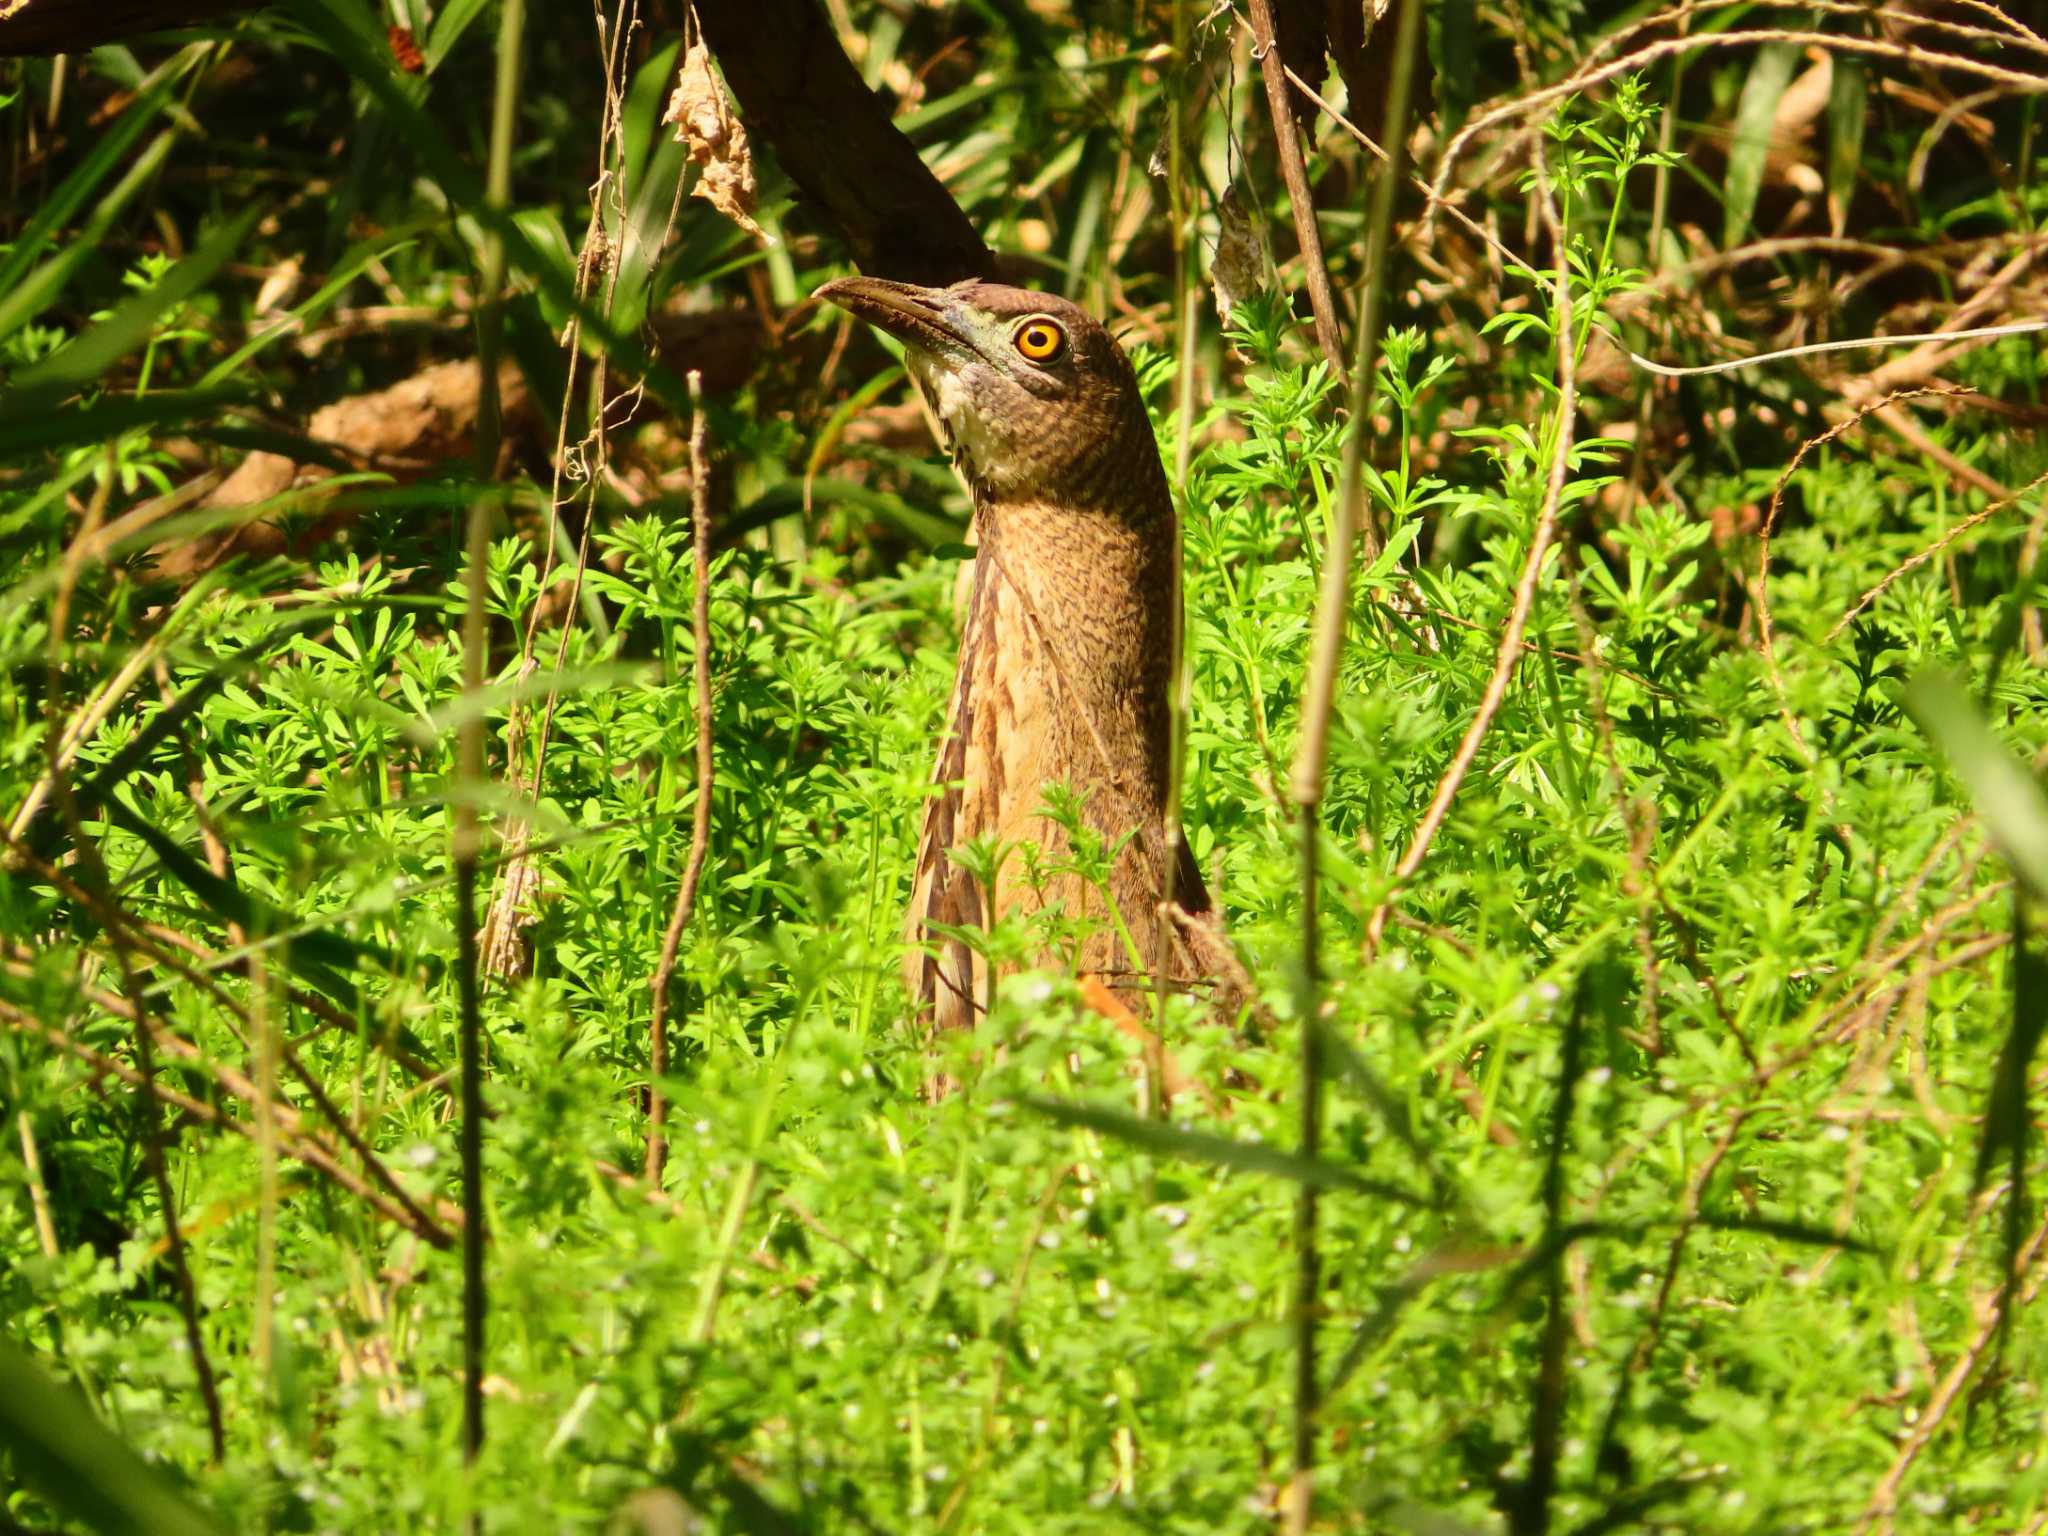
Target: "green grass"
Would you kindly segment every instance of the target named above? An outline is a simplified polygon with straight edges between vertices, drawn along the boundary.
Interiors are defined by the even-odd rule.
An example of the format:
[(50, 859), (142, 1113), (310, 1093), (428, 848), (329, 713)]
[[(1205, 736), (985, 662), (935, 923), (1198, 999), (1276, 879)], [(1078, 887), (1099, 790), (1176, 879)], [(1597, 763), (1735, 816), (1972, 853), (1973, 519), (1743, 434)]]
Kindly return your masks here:
[[(2038, 1315), (1993, 1308), (2017, 1250), (2027, 1302), (2042, 1276), (2028, 1086), (2039, 1029), (2038, 846), (2048, 819), (2025, 762), (2048, 747), (2048, 691), (2024, 630), (2039, 488), (1899, 575), (1989, 499), (1872, 422), (1792, 460), (1826, 425), (1804, 380), (1715, 381), (1652, 400), (1693, 435), (1655, 464), (1632, 460), (1642, 380), (1585, 386), (1553, 550), (1499, 711), (1415, 879), (1392, 876), (1486, 690), (1561, 430), (1549, 288), (1511, 270), (1488, 300), (1395, 305), (1371, 494), (1390, 551), (1357, 581), (1334, 721), (1320, 887), (1330, 1083), (1321, 1162), (1297, 1160), (1299, 825), (1285, 797), (1341, 434), (1334, 384), (1282, 304), (1254, 301), (1200, 353), (1211, 387), (1184, 495), (1192, 691), (1185, 818), (1262, 1002), (1243, 1022), (1168, 1003), (1167, 1045), (1204, 1092), (1141, 1121), (1138, 1050), (1056, 973), (1018, 977), (979, 1032), (928, 1046), (902, 1023), (900, 912), (952, 667), (954, 577), (960, 492), (920, 448), (841, 444), (799, 511), (834, 406), (888, 360), (853, 351), (828, 391), (764, 369), (708, 410), (731, 537), (712, 564), (713, 851), (675, 973), (666, 1176), (643, 1183), (649, 990), (694, 811), (690, 547), (660, 444), (618, 448), (653, 508), (592, 488), (591, 623), (544, 552), (545, 494), (521, 478), (489, 556), (488, 816), (527, 815), (541, 884), (522, 938), (530, 974), (485, 988), (488, 1438), (463, 1470), (460, 1255), (433, 1243), (459, 1210), (451, 823), (461, 699), (459, 507), (481, 492), (467, 466), (334, 490), (355, 520), (318, 552), (168, 586), (135, 540), (94, 553), (82, 535), (184, 479), (183, 434), (281, 429), (193, 397), (258, 326), (225, 263), (240, 227), (171, 264), (90, 253), (0, 340), (0, 521), (11, 563), (0, 605), (0, 810), (11, 819), (49, 775), (52, 735), (116, 688), (0, 869), (0, 1299), (9, 1401), (60, 1406), (0, 1415), (5, 1515), (30, 1529), (172, 1530), (171, 1500), (222, 1530), (663, 1530), (677, 1500), (729, 1532), (1216, 1532), (1274, 1528), (1292, 1465), (1295, 1183), (1321, 1184), (1322, 1531), (1843, 1531), (1893, 1495), (1892, 1531), (2034, 1530), (2047, 1506)], [(1549, 147), (1582, 249), (1573, 326), (1636, 324), (1655, 110), (1634, 88), (1576, 107)], [(347, 195), (376, 205), (382, 281), (432, 308), (469, 283), (463, 226), (354, 171)], [(934, 157), (1104, 106), (985, 36), (988, 58), (1034, 83), (985, 118), (924, 106)], [(382, 334), (337, 365), (266, 356), (241, 377), (327, 399), (402, 377), (431, 346)], [(145, 1143), (157, 1124), (228, 1440), (214, 1466)], [(526, 104), (533, 219), (575, 228), (567, 109), (544, 79)], [(2037, 431), (1925, 411), (1936, 445), (2013, 488), (2048, 469)], [(1110, 185), (1103, 127), (1044, 202), (1013, 206), (1082, 246)], [(694, 208), (650, 292), (712, 291), (733, 242)], [(511, 351), (547, 355), (567, 309), (515, 243)], [(2025, 336), (1971, 354), (1956, 377), (2018, 405), (2035, 399), (2035, 353)], [(1169, 465), (1176, 356), (1137, 349)], [(79, 156), (77, 205), (23, 243), (75, 229), (120, 166)], [(151, 1115), (130, 1084), (139, 1008), (170, 1103)], [(1099, 69), (1135, 112), (1160, 88), (1118, 52)], [(290, 1043), (271, 1116), (251, 1102), (270, 1033)], [(404, 102), (333, 88), (387, 145)], [(808, 287), (824, 256), (771, 257), (772, 286)], [(1753, 523), (1784, 492), (1765, 577)], [(1105, 251), (1088, 246), (1067, 281), (1109, 282)], [(529, 803), (539, 714), (553, 692), (545, 766)], [(322, 272), (368, 260), (333, 228)], [(292, 1155), (317, 1136), (342, 1179)]]

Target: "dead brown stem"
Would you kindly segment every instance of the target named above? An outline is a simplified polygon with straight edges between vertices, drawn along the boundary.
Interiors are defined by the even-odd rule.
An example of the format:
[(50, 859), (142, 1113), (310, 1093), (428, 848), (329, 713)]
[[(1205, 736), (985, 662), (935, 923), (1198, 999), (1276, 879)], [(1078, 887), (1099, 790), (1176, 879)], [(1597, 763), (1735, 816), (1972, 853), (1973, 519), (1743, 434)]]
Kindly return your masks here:
[(1832, 643), (1855, 618), (1877, 600), (1895, 583), (1913, 570), (1939, 555), (1962, 536), (2021, 499), (2048, 480), (2048, 472), (2044, 472), (2019, 491), (1962, 520), (1939, 539), (1909, 557), (1870, 588), (1837, 620), (1824, 637), (1823, 643)]
[[(1392, 905), (1423, 863), (1499, 709), (1523, 649), (1523, 639), (1547, 555), (1556, 530), (1574, 434), (1577, 407), (1576, 350), (1567, 264), (1560, 255), (1553, 303), (1557, 321), (1557, 405), (1556, 434), (1545, 491), (1488, 682), (1477, 709), (1393, 875), (1393, 884), (1368, 919), (1364, 948), (1368, 957), (1377, 950)], [(1540, 201), (1550, 223), (1552, 236), (1561, 254), (1565, 242), (1546, 183)]]
[(1288, 71), (1277, 46), (1271, 0), (1248, 0), (1255, 45), (1253, 55), (1259, 63), (1280, 166), (1287, 190), (1313, 312), (1319, 345), (1335, 377), (1342, 377), (1346, 369), (1341, 330), (1322, 248), (1313, 199), (1292, 105), (1287, 96)]
[(59, 1249), (47, 1187), (43, 1176), (40, 1155), (29, 1112), (23, 1108), (17, 1115), (19, 1137), (39, 1242), (46, 1257), (55, 1259)]
[[(1465, 149), (1480, 135), (1505, 122), (1526, 117), (1617, 76), (1641, 71), (1662, 59), (1706, 48), (1731, 48), (1780, 43), (1834, 50), (1966, 73), (2009, 87), (2018, 95), (2048, 93), (2048, 75), (2023, 73), (1961, 54), (1946, 54), (1918, 46), (1874, 38), (1796, 29), (1759, 29), (1685, 35), (1654, 43), (1598, 67), (1582, 68), (1555, 85), (1522, 93), (1500, 106), (1477, 115), (1447, 143), (1432, 184), (1432, 196), (1420, 236), (1427, 242), (1438, 204), (1444, 201), (1453, 170)], [(1914, 17), (1918, 24), (1935, 25), (1926, 17)], [(1853, 6), (1854, 14), (1868, 15), (1866, 8)], [(1811, 8), (1828, 10), (1834, 7), (1821, 3)]]
[[(1973, 1336), (1935, 1388), (1923, 1410), (1911, 1420), (1899, 1441), (1895, 1457), (1874, 1487), (1857, 1532), (1889, 1533), (1899, 1491), (1918, 1456), (1938, 1433), (1997, 1336), (2003, 1316), (2001, 1299), (2010, 1296), (2020, 1307), (2031, 1303), (2038, 1293), (2043, 1275), (2036, 1268), (2048, 1243), (2048, 1222), (2043, 1222), (2024, 1243), (2015, 1257), (2011, 1288), (2002, 1283), (1977, 1298), (1974, 1305), (1976, 1327)], [(2005, 1198), (2016, 1198), (2010, 1190)]]
[[(73, 1040), (62, 1027), (46, 1024), (0, 1000), (0, 1020), (17, 1032), (41, 1036), (50, 1044), (90, 1066), (96, 1073), (113, 1077), (148, 1094), (152, 1100), (170, 1106), (201, 1123), (218, 1126), (254, 1142), (255, 1127), (157, 1080), (122, 1061)], [(453, 1236), (430, 1218), (421, 1219), (379, 1193), (335, 1158), (331, 1150), (314, 1135), (299, 1135), (296, 1115), (281, 1105), (278, 1125), (285, 1138), (281, 1151), (321, 1173), (388, 1219), (441, 1248), (452, 1246)], [(157, 1043), (177, 1042), (177, 1053), (207, 1067), (195, 1046), (160, 1030), (153, 1033)], [(209, 1067), (217, 1082), (239, 1097), (231, 1083), (239, 1081), (253, 1093), (253, 1086), (225, 1069)], [(92, 999), (100, 1007), (113, 1000), (101, 997)]]
[(709, 657), (709, 494), (705, 420), (701, 397), (701, 375), (693, 371), (688, 378), (693, 409), (690, 440), (693, 534), (693, 688), (696, 718), (696, 792), (688, 860), (664, 936), (660, 959), (651, 981), (649, 1122), (645, 1169), (648, 1180), (658, 1185), (664, 1167), (666, 1100), (659, 1082), (667, 1069), (667, 1021), (670, 990), (682, 935), (690, 919), (707, 854), (714, 769)]

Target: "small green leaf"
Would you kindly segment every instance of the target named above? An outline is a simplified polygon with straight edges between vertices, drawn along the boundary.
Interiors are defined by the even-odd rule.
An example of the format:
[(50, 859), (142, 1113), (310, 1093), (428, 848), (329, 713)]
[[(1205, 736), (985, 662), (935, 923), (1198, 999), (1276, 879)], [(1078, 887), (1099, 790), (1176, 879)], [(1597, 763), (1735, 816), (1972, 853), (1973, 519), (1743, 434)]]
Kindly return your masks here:
[(1828, 161), (1826, 185), (1831, 232), (1838, 237), (1843, 234), (1861, 163), (1862, 148), (1867, 115), (1867, 76), (1862, 59), (1839, 53), (1832, 58), (1829, 100), (1826, 111), (1828, 134)]
[(1765, 164), (1771, 144), (1777, 108), (1791, 80), (1799, 54), (1792, 44), (1775, 43), (1763, 46), (1750, 70), (1739, 98), (1728, 157), (1724, 195), (1725, 215), (1724, 245), (1731, 248), (1741, 243), (1749, 232), (1762, 183)]

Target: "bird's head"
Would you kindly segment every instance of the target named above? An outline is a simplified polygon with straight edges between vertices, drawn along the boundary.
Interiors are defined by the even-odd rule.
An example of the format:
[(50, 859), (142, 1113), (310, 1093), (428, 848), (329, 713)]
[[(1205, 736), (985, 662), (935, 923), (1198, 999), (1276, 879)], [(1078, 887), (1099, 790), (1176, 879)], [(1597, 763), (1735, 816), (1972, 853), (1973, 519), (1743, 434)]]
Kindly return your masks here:
[(934, 289), (860, 276), (827, 282), (815, 293), (901, 340), (909, 368), (942, 425), (957, 463), (984, 495), (997, 502), (1037, 497), (1127, 514), (1165, 499), (1155, 445), (1131, 364), (1107, 329), (1081, 309), (1057, 297), (978, 279)]

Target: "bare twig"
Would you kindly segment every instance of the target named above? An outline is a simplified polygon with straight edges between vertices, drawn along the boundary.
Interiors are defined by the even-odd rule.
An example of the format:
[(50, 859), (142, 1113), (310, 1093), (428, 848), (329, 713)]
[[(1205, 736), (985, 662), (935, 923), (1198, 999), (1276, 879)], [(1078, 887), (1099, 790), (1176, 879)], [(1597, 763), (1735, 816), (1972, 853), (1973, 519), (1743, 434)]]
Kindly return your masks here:
[[(249, 1011), (207, 971), (184, 963), (165, 947), (165, 941), (176, 941), (180, 947), (205, 956), (204, 947), (173, 931), (145, 928), (123, 909), (34, 854), (33, 850), (0, 832), (0, 841), (19, 865), (89, 912), (124, 956), (137, 953), (206, 992), (238, 1020), (243, 1042), (259, 1030)], [(281, 1058), (318, 1108), (361, 1159), (368, 1174), (403, 1207), (414, 1230), (438, 1247), (451, 1246), (450, 1236), (413, 1199), (328, 1096), (317, 1077), (305, 1067), (290, 1044), (280, 1037), (276, 1043)], [(144, 1009), (83, 984), (79, 996), (110, 1013), (140, 1025), (150, 1020)], [(261, 1102), (267, 1095), (224, 1067), (208, 1062), (208, 1069), (228, 1092), (247, 1101), (262, 1114)], [(157, 1042), (179, 1055), (199, 1059), (198, 1050), (159, 1024)], [(296, 1112), (279, 1103), (270, 1110), (293, 1135), (304, 1137)], [(20, 956), (11, 956), (7, 968), (26, 974), (31, 962)]]
[(664, 1167), (666, 1100), (659, 1082), (668, 1065), (667, 1023), (670, 991), (683, 932), (690, 919), (707, 854), (714, 778), (712, 711), (710, 680), (708, 456), (700, 374), (694, 371), (687, 378), (693, 408), (690, 441), (693, 537), (693, 688), (696, 719), (696, 786), (690, 851), (663, 940), (661, 956), (651, 981), (649, 1120), (645, 1168), (647, 1180), (658, 1185)]
[[(52, 1045), (88, 1065), (95, 1073), (116, 1078), (195, 1120), (220, 1127), (254, 1142), (257, 1133), (251, 1123), (219, 1112), (207, 1104), (140, 1072), (134, 1067), (72, 1039), (66, 1031), (0, 1002), (0, 1020), (16, 1031), (39, 1035)], [(439, 1247), (453, 1246), (452, 1234), (413, 1205), (410, 1210), (379, 1193), (335, 1158), (331, 1148), (311, 1133), (300, 1133), (295, 1119), (287, 1107), (279, 1106), (279, 1124), (288, 1139), (281, 1150), (315, 1170), (386, 1217)], [(253, 1085), (230, 1070), (206, 1061), (197, 1047), (157, 1025), (152, 1039), (179, 1057), (202, 1065), (229, 1094), (247, 1100), (254, 1092)], [(132, 1009), (116, 1000), (88, 995), (88, 1000), (120, 1017), (133, 1019)]]
[[(595, 0), (594, 21), (605, 57), (605, 105), (599, 133), (600, 174), (590, 190), (590, 209), (575, 279), (576, 309), (560, 338), (567, 365), (559, 408), (537, 591), (545, 594), (554, 572), (564, 510), (580, 498), (584, 505), (573, 573), (556, 644), (552, 677), (559, 678), (564, 670), (574, 614), (581, 603), (599, 486), (609, 478), (609, 354), (600, 348), (591, 360), (587, 385), (590, 427), (573, 447), (568, 433), (583, 357), (581, 308), (600, 276), (605, 286), (600, 314), (608, 321), (615, 309), (620, 257), (618, 244), (604, 238), (607, 205), (622, 230), (628, 223), (624, 178), (624, 52), (639, 24), (637, 0), (622, 0), (618, 20), (608, 23), (599, 0)], [(507, 977), (523, 973), (526, 958), (518, 930), (531, 920), (543, 883), (531, 843), (532, 817), (511, 815), (499, 832), (504, 851), (495, 879), (495, 893), (483, 928), (480, 959), (487, 973)], [(508, 780), (538, 799), (542, 791), (560, 686), (550, 681), (533, 742), (531, 769), (527, 767), (528, 707), (517, 697), (508, 706), (505, 731)], [(532, 672), (544, 603), (533, 603), (522, 636), (518, 676)], [(669, 217), (671, 229), (684, 185), (679, 177)], [(579, 487), (565, 493), (564, 482), (574, 468)]]
[(1886, 339), (1892, 342), (1912, 341), (1918, 343), (1913, 352), (1887, 362), (1863, 378), (1851, 382), (1843, 391), (1851, 404), (1927, 381), (1964, 349), (1948, 345), (1963, 340), (1984, 340), (2048, 329), (2048, 320), (2033, 320), (1973, 327), (1970, 322), (1990, 313), (2034, 263), (2043, 246), (2028, 240), (1977, 292), (1953, 310), (1935, 333)]
[(1557, 316), (1558, 394), (1556, 436), (1544, 495), (1489, 679), (1478, 708), (1394, 872), (1393, 885), (1374, 910), (1367, 924), (1365, 947), (1368, 954), (1376, 950), (1394, 901), (1422, 864), (1500, 706), (1523, 651), (1522, 641), (1557, 524), (1573, 441), (1577, 407), (1576, 354), (1567, 261), (1563, 257), (1564, 241), (1546, 185), (1541, 205), (1550, 218), (1559, 253), (1553, 305)]
[[(114, 477), (110, 471), (100, 484), (65, 555), (52, 600), (47, 655), (47, 703), (52, 722), (44, 737), (47, 784), (68, 830), (84, 884), (97, 894), (111, 892), (114, 888), (98, 844), (87, 835), (79, 808), (72, 794), (58, 723), (65, 693), (65, 657), (69, 648), (70, 604), (89, 546), (101, 527)], [(164, 1153), (156, 1101), (146, 1095), (143, 1101), (143, 1156), (157, 1193), (165, 1227), (167, 1248), (186, 1340), (208, 1424), (211, 1461), (217, 1465), (225, 1456), (224, 1418), (216, 1378), (200, 1324), (198, 1299), (178, 1218), (177, 1202)], [(136, 1056), (143, 1082), (154, 1085), (156, 1078), (151, 1025), (144, 1008), (144, 996), (118, 924), (108, 930), (126, 996), (132, 1000)]]
[[(2038, 252), (2031, 241), (2009, 267), (1950, 317), (1948, 327), (1935, 332), (1849, 339), (1812, 343), (1699, 366), (1668, 366), (1636, 353), (1604, 325), (1594, 324), (1640, 369), (1664, 377), (1692, 377), (1741, 371), (1767, 364), (1815, 354), (1916, 344), (1987, 340), (2048, 330), (2048, 319), (1958, 329), (1988, 307), (1987, 293), (1995, 298)], [(1745, 260), (1762, 259), (1798, 249), (1846, 250), (1902, 260), (1929, 260), (1932, 255), (1825, 236), (1760, 242), (1690, 264), (1679, 271), (1694, 276)], [(1411, 174), (1409, 178), (1424, 197), (1428, 215), (1414, 233), (1413, 244), (1427, 245), (1436, 214), (1447, 214), (1502, 261), (1519, 264), (1522, 258), (1442, 193), (1441, 185)], [(1283, 65), (1284, 78), (1373, 156), (1386, 161), (1387, 152), (1300, 77)], [(1927, 346), (1885, 367), (1889, 369), (1926, 364)], [(1927, 371), (1956, 354), (1943, 351)]]
[(1898, 580), (1939, 555), (1958, 539), (2023, 498), (2048, 480), (2048, 472), (2044, 472), (2019, 491), (1960, 521), (1939, 539), (1922, 549), (1894, 568), (1868, 590), (1837, 620), (1824, 637), (1824, 643), (1832, 643), (1855, 618), (1881, 597)]
[[(2048, 330), (2048, 320), (2035, 320), (1949, 331), (1844, 339), (1803, 345), (1705, 365), (1673, 366), (1658, 363), (1631, 351), (1627, 354), (1634, 365), (1663, 378), (1697, 377), (1739, 371), (1786, 359), (1850, 350), (1862, 350), (1919, 343), (1923, 344), (1988, 339)], [(1874, 381), (1899, 364), (1918, 361), (1917, 354), (1868, 376)]]
[[(1875, 1485), (1857, 1532), (1889, 1533), (1900, 1488), (1919, 1455), (1939, 1431), (1999, 1333), (2007, 1309), (2001, 1302), (2029, 1305), (2039, 1290), (2043, 1276), (2036, 1269), (2048, 1244), (2048, 1223), (2043, 1224), (2028, 1238), (2015, 1257), (2012, 1273), (1999, 1285), (1978, 1298), (1974, 1307), (1976, 1327), (1968, 1344), (1955, 1359), (1921, 1411), (1911, 1419), (1899, 1442), (1894, 1459)], [(2016, 1192), (2008, 1192), (2006, 1199), (2018, 1198)], [(2015, 1294), (2024, 1283), (2024, 1294)]]
[[(1615, 77), (1640, 71), (1659, 60), (1709, 47), (1730, 48), (1785, 42), (1964, 72), (2029, 95), (2048, 93), (2048, 75), (2025, 73), (1961, 54), (1940, 53), (1923, 47), (1850, 34), (1831, 34), (1799, 29), (1758, 29), (1692, 34), (1650, 44), (1598, 67), (1584, 67), (1552, 86), (1521, 93), (1500, 106), (1476, 115), (1447, 144), (1432, 183), (1432, 204), (1425, 216), (1423, 235), (1426, 240), (1438, 201), (1442, 201), (1459, 158), (1476, 138), (1504, 122), (1524, 118)], [(1853, 14), (1868, 15), (1859, 5)], [(1914, 18), (1922, 24), (1931, 24), (1927, 18)]]
[(1293, 108), (1286, 91), (1289, 72), (1278, 49), (1271, 0), (1250, 0), (1249, 9), (1255, 44), (1253, 55), (1259, 62), (1280, 167), (1287, 191), (1313, 312), (1318, 343), (1334, 374), (1341, 374), (1345, 361), (1336, 305), (1324, 259), (1313, 199)]
[(46, 1183), (43, 1176), (38, 1146), (29, 1112), (23, 1108), (17, 1115), (19, 1137), (39, 1242), (46, 1257), (55, 1258), (59, 1250)]
[[(1995, 500), (2009, 500), (2013, 494), (2010, 489), (1940, 444), (1924, 430), (1898, 404), (1882, 405), (1873, 414), (1876, 419), (1911, 449), (1943, 470), (1957, 481)], [(1962, 398), (1971, 392), (1955, 390), (1953, 398)]]

